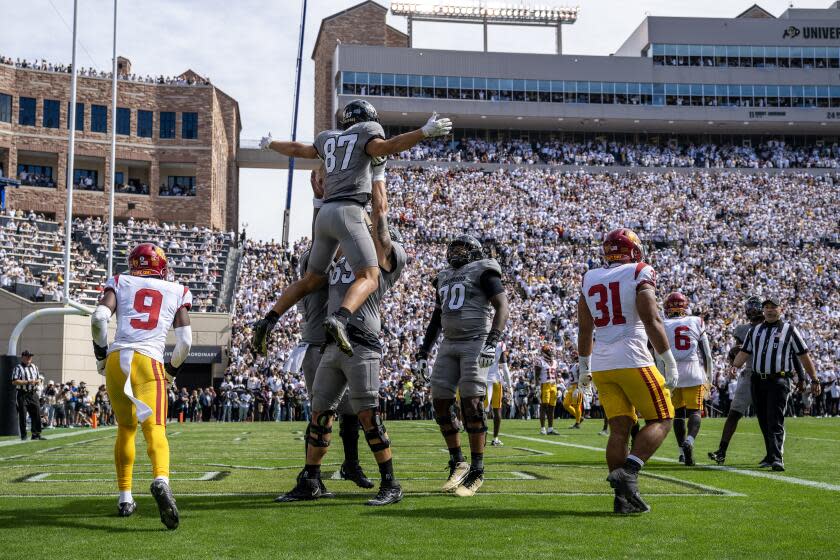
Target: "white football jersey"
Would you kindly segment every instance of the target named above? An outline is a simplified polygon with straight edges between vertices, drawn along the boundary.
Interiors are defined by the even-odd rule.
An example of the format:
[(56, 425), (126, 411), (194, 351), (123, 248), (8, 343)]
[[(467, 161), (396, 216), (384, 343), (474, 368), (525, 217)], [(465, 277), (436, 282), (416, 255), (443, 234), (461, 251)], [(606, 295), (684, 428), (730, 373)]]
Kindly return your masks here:
[(539, 383), (541, 384), (548, 383), (555, 384), (557, 380), (557, 363), (555, 359), (550, 362), (541, 357), (537, 363), (537, 368), (539, 371)]
[(591, 361), (591, 371), (600, 371), (616, 369), (647, 367), (655, 364), (647, 348), (647, 336), (636, 308), (636, 295), (638, 286), (645, 283), (655, 286), (656, 274), (651, 266), (640, 262), (593, 269), (586, 272), (583, 279), (582, 293), (593, 319), (595, 327), (593, 351)]
[(578, 363), (574, 363), (569, 369), (569, 385), (576, 384), (579, 382), (580, 372), (580, 368)]
[(704, 331), (702, 318), (695, 316), (684, 316), (664, 319), (665, 330), (669, 340), (670, 346), (678, 367), (679, 377), (677, 387), (691, 387), (706, 383), (705, 374), (700, 358), (700, 340)]
[(178, 310), (182, 307), (191, 308), (192, 294), (186, 286), (152, 277), (143, 277), (127, 275), (115, 275), (106, 282), (105, 291), (109, 290), (115, 293), (117, 304), (116, 310), (117, 324), (115, 339), (109, 346), (109, 352), (125, 349), (133, 350), (159, 362), (163, 362), (166, 336)]

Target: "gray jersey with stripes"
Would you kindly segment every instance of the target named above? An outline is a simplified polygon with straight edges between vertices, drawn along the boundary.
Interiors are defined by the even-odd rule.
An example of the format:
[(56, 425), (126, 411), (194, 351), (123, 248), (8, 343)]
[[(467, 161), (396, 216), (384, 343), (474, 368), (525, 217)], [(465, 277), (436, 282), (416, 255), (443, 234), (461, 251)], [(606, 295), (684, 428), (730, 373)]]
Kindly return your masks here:
[[(325, 343), (325, 333), (323, 324), (326, 319), (329, 293), (328, 287), (325, 286), (320, 289), (305, 296), (298, 304), (298, 310), (303, 316), (303, 323), (301, 328), (302, 334), (302, 341), (314, 345), (319, 345)], [(305, 273), (308, 265), (309, 253), (308, 249), (301, 257), (299, 267), (299, 272), (302, 277)]]
[[(377, 339), (381, 329), (380, 302), (384, 296), (400, 277), (407, 261), (407, 255), (402, 245), (395, 242), (392, 243), (394, 268), (390, 271), (380, 270), (378, 287), (364, 302), (348, 322), (348, 327), (352, 326)], [(346, 292), (356, 279), (345, 257), (341, 257), (329, 273), (329, 312), (333, 313), (340, 308)]]
[(369, 141), (375, 138), (384, 138), (384, 130), (378, 122), (362, 122), (351, 126), (345, 130), (330, 130), (319, 133), (315, 140), (314, 145), (326, 168), (324, 202), (341, 199), (352, 199), (364, 204), (369, 200), (372, 189), (372, 159), (367, 153), (365, 149)]
[(449, 267), (440, 272), (434, 282), (442, 312), (441, 319), (444, 337), (449, 340), (468, 340), (486, 336), (491, 328), (494, 309), (481, 287), (480, 280), (485, 271), (492, 270), (501, 275), (501, 267), (495, 259), (484, 259), (471, 262), (457, 269)]

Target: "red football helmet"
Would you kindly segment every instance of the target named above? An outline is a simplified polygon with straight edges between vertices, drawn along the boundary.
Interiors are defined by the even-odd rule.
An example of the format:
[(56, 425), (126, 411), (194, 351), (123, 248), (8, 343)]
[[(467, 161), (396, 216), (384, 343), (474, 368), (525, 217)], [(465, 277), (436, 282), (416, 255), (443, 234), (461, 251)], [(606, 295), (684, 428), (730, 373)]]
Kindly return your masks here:
[(549, 359), (553, 359), (554, 352), (552, 346), (548, 344), (543, 344), (541, 348), (541, 351), (542, 355)]
[(602, 246), (605, 258), (609, 264), (618, 262), (623, 264), (635, 262), (641, 262), (644, 258), (644, 251), (640, 239), (632, 230), (625, 228), (620, 228), (609, 232), (605, 238)]
[(689, 306), (688, 300), (681, 292), (672, 292), (667, 297), (664, 304), (664, 309), (666, 316), (670, 317), (679, 316), (687, 314)]
[(141, 243), (134, 248), (130, 254), (128, 259), (129, 263), (130, 274), (134, 276), (157, 276), (163, 279), (167, 277), (168, 272), (166, 255), (162, 249), (153, 243)]

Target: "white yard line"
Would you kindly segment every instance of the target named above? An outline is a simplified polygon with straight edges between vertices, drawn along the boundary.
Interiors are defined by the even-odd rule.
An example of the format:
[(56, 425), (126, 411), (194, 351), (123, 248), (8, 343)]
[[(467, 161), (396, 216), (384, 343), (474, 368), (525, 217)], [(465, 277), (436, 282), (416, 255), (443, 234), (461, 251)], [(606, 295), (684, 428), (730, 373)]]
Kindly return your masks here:
[[(91, 435), (98, 432), (114, 430), (117, 428), (113, 426), (98, 428), (95, 430), (81, 430), (72, 432), (58, 433), (52, 433), (52, 432), (43, 434), (47, 441), (68, 437), (83, 435)], [(0, 447), (19, 445), (33, 444), (33, 440), (22, 440), (18, 439), (16, 440), (6, 441), (0, 442)]]
[[(478, 492), (474, 497), (483, 496), (564, 496), (597, 497), (612, 496), (612, 492), (510, 492), (506, 491), (500, 492)], [(102, 492), (100, 493), (56, 494), (43, 495), (37, 494), (10, 494), (6, 495), (0, 494), (0, 499), (34, 499), (57, 498), (96, 498), (113, 496), (115, 492)], [(261, 497), (272, 498), (277, 495), (272, 493), (200, 492), (194, 493), (176, 493), (176, 498), (185, 497)], [(715, 498), (728, 497), (730, 495), (700, 493), (646, 493), (645, 497), (711, 497)], [(453, 495), (441, 492), (419, 492), (405, 491), (405, 496), (438, 496), (450, 499), (455, 499)], [(362, 500), (367, 494), (363, 492), (350, 492), (346, 493), (338, 492), (338, 496), (359, 496)]]

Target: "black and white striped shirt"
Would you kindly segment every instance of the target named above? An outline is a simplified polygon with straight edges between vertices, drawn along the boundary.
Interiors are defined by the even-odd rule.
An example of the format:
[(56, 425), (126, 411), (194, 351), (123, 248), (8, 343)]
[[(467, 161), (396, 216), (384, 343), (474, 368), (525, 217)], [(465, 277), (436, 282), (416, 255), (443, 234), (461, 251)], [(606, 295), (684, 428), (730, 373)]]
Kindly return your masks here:
[(748, 333), (742, 349), (746, 353), (751, 354), (752, 362), (752, 371), (761, 374), (774, 374), (792, 372), (794, 367), (794, 355), (798, 356), (806, 353), (808, 348), (798, 330), (788, 322), (780, 320), (775, 323), (763, 322), (753, 327)]
[[(39, 372), (37, 366), (31, 363), (27, 365), (25, 365), (19, 363), (15, 367), (13, 371), (12, 379), (26, 381), (31, 383), (35, 383), (39, 382)], [(29, 386), (19, 386), (20, 389), (29, 390)]]

